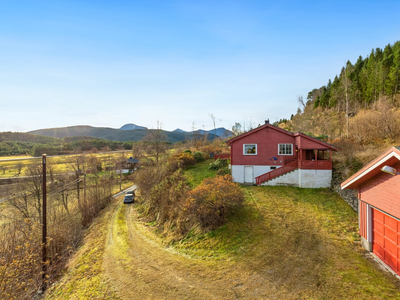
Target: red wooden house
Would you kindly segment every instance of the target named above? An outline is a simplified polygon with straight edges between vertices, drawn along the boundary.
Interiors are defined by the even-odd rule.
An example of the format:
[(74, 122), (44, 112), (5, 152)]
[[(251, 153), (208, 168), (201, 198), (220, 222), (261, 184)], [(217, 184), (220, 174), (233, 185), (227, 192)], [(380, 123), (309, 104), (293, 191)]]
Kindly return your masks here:
[[(359, 207), (359, 232), (364, 248), (372, 252), (395, 272), (400, 275), (400, 173), (395, 171), (400, 169), (400, 147), (392, 147), (385, 152), (341, 184), (341, 189), (358, 189)], [(381, 171), (383, 167), (392, 171), (392, 175)]]
[(245, 133), (235, 137), (227, 141), (231, 148), (231, 161), (232, 175), (235, 182), (262, 185), (290, 185), (294, 186), (315, 188), (324, 187), (330, 187), (332, 176), (332, 151), (338, 151), (335, 147), (319, 140), (306, 135), (302, 133), (293, 133), (272, 125), (267, 120), (264, 125)]

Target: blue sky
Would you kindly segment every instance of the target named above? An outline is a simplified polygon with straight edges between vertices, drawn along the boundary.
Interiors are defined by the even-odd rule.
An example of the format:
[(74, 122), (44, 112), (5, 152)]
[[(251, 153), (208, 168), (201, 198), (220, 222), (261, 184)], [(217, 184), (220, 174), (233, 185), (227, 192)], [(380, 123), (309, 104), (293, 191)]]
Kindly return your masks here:
[(44, 128), (83, 125), (118, 128), (129, 122), (153, 129), (160, 120), (165, 130), (183, 129), (190, 131), (193, 125), (198, 129), (209, 129), (213, 127), (210, 113), (216, 117), (216, 126), (230, 129), (235, 122), (257, 125), (268, 118), (272, 121), (288, 117), (297, 110), (297, 97), (326, 84), (329, 78), (333, 79), (347, 60), (355, 62), (359, 55), (367, 56), (372, 49), (396, 42), (400, 36), (400, 1), (147, 1), (0, 1), (0, 131), (26, 131)]

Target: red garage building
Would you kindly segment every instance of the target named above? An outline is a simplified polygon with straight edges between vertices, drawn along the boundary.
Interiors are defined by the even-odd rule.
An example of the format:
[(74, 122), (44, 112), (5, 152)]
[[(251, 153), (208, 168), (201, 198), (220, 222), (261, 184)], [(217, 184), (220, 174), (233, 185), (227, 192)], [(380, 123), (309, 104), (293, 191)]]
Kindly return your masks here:
[(400, 173), (396, 170), (400, 170), (400, 147), (392, 147), (385, 152), (341, 184), (341, 189), (358, 189), (359, 209), (359, 232), (364, 248), (372, 252), (395, 272), (400, 275)]

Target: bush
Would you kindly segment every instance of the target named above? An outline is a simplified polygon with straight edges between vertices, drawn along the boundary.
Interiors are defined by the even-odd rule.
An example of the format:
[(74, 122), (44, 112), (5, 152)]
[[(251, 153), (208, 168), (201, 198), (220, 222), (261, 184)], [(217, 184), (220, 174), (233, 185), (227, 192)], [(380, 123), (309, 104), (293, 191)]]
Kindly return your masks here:
[(188, 166), (190, 165), (194, 165), (196, 162), (196, 160), (192, 154), (187, 152), (183, 152), (181, 153), (177, 153), (170, 157), (169, 162), (172, 164), (177, 164), (181, 167), (183, 168)]
[(182, 152), (185, 153), (192, 154), (192, 151), (189, 149), (187, 149)]
[(198, 164), (198, 162), (201, 162), (205, 161), (205, 158), (204, 153), (200, 152), (196, 152), (196, 154), (195, 152), (193, 156)]
[(184, 208), (184, 213), (188, 219), (193, 220), (198, 223), (203, 230), (213, 230), (224, 224), (228, 215), (238, 208), (243, 206), (244, 198), (243, 191), (239, 188), (237, 183), (233, 183), (231, 175), (226, 175), (224, 176), (218, 176), (214, 178), (205, 178), (200, 186), (189, 192)]
[(229, 164), (228, 160), (223, 160), (218, 158), (218, 159), (213, 162), (209, 164), (209, 169), (212, 170), (219, 170), (223, 168), (228, 166)]

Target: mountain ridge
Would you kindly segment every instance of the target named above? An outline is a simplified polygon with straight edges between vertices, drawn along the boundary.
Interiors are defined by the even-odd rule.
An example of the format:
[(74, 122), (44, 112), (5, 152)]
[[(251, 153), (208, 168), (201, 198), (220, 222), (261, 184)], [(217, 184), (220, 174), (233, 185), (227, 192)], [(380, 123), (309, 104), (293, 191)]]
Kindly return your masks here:
[[(61, 138), (79, 136), (85, 136), (103, 139), (113, 141), (127, 142), (128, 141), (140, 141), (154, 129), (140, 129), (124, 130), (106, 127), (97, 127), (86, 125), (77, 125), (73, 126), (52, 128), (40, 129), (27, 132), (31, 134), (35, 134), (57, 138)], [(173, 132), (162, 130), (166, 135), (167, 141), (173, 143), (191, 139), (194, 134), (191, 132), (181, 132), (173, 131)], [(214, 140), (218, 136), (208, 132), (207, 138), (210, 140)]]

